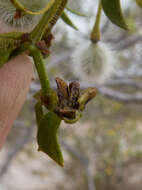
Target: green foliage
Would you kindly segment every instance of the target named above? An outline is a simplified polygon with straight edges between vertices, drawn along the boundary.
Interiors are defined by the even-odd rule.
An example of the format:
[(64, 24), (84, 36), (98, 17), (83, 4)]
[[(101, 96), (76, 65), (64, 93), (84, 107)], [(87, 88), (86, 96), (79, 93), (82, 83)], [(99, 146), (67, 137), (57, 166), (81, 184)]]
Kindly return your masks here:
[(64, 11), (61, 17), (64, 22), (71, 27), (76, 30), (78, 30), (76, 26), (75, 26), (71, 20), (65, 12)]
[(102, 2), (103, 9), (108, 18), (116, 25), (126, 30), (128, 30), (128, 27), (124, 19), (121, 8), (120, 1), (121, 0), (101, 0)]
[(75, 10), (68, 7), (65, 8), (70, 12), (75, 15), (79, 16), (83, 17), (81, 16), (85, 17), (86, 15)]
[(141, 8), (142, 8), (142, 0), (136, 0), (137, 5)]
[(38, 144), (39, 148), (39, 151), (41, 151), (45, 153), (58, 163), (59, 165), (63, 166), (63, 159), (59, 144), (58, 143), (57, 136), (59, 125), (60, 127), (61, 120), (55, 113), (51, 112), (50, 112), (43, 116), (43, 117), (40, 121), (38, 126), (37, 139)]
[(22, 36), (22, 33), (18, 32), (14, 32), (12, 33), (0, 34), (0, 67), (4, 64), (5, 64), (8, 59), (9, 59), (11, 52), (15, 50), (19, 45), (21, 36)]

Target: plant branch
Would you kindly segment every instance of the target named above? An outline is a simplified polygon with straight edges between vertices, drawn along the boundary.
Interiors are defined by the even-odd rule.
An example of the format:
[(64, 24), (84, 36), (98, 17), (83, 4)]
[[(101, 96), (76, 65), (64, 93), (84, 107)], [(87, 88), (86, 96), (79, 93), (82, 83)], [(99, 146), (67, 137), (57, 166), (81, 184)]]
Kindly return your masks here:
[(43, 59), (41, 52), (33, 45), (31, 45), (30, 48), (29, 48), (33, 57), (34, 61), (38, 74), (42, 88), (43, 95), (45, 95), (45, 97), (48, 93), (48, 96), (51, 92), (50, 82), (49, 82), (47, 74), (45, 65)]
[(50, 28), (52, 28), (58, 19), (61, 15), (67, 3), (67, 0), (56, 0), (55, 2), (49, 11), (46, 12), (41, 19), (39, 23), (34, 29), (31, 33), (31, 37), (32, 39), (35, 43), (41, 40), (46, 31), (46, 29), (51, 30)]
[(0, 169), (0, 179), (2, 179), (2, 178), (7, 171), (12, 161), (19, 152), (23, 149), (25, 145), (33, 139), (33, 131), (34, 127), (25, 127), (25, 123), (23, 123), (23, 125), (21, 123), (20, 121), (20, 125), (21, 127), (22, 125), (25, 131), (23, 137), (20, 137), (16, 143), (11, 149), (8, 153), (5, 159), (5, 161)]
[(43, 14), (49, 10), (55, 1), (56, 0), (50, 0), (50, 2), (45, 6), (46, 7), (38, 11), (33, 11), (29, 10), (25, 7), (17, 0), (10, 0), (13, 5), (14, 5), (16, 9), (21, 11), (26, 14), (34, 15), (38, 15)]
[(72, 147), (66, 143), (61, 139), (60, 140), (61, 144), (66, 151), (67, 151), (75, 157), (80, 161), (85, 170), (85, 174), (87, 178), (88, 186), (88, 190), (93, 190), (97, 189), (95, 188), (94, 179), (92, 175), (91, 174), (89, 167), (89, 161), (85, 156), (78, 152), (78, 150), (74, 150), (76, 149)]

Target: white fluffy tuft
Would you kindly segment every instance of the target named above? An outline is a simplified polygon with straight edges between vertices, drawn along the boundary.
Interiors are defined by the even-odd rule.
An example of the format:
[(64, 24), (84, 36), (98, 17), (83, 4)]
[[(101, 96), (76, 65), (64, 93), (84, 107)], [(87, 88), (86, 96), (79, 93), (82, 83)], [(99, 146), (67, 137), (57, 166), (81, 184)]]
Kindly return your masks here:
[[(39, 20), (41, 17), (41, 15), (25, 15), (19, 19), (14, 19), (15, 12), (16, 10), (15, 8), (10, 1), (11, 0), (0, 0), (0, 18), (3, 22), (12, 27), (15, 28), (19, 29), (20, 28), (22, 30), (26, 28), (30, 28), (36, 24)], [(50, 1), (48, 0), (19, 0), (22, 4), (30, 10), (35, 11), (39, 11), (41, 9), (45, 7), (45, 5)]]
[(116, 62), (114, 52), (112, 51), (111, 50), (107, 44), (100, 42), (96, 44), (91, 43), (89, 40), (86, 40), (84, 44), (84, 42), (79, 45), (75, 50), (72, 57), (72, 61), (71, 68), (75, 76), (81, 81), (93, 83), (102, 83), (111, 77), (113, 73), (115, 64)]

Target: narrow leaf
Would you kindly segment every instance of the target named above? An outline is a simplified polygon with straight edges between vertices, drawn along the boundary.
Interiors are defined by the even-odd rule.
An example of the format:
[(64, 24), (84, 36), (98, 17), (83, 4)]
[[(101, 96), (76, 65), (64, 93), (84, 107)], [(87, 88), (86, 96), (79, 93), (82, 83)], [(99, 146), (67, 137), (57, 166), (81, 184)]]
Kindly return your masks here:
[(106, 15), (112, 22), (113, 23), (118, 26), (126, 30), (128, 30), (128, 27), (123, 16), (121, 7), (120, 0), (101, 0), (102, 2), (103, 9)]
[(76, 30), (78, 30), (76, 26), (75, 26), (71, 20), (65, 12), (63, 12), (61, 17), (64, 22), (71, 27)]
[(10, 55), (10, 52), (8, 51), (0, 51), (0, 67), (1, 67), (7, 62)]
[(9, 33), (4, 33), (0, 34), (0, 67), (4, 65), (2, 64), (5, 64), (10, 58), (11, 54), (20, 44), (20, 40), (23, 34), (24, 33), (16, 32), (13, 32)]
[(52, 112), (48, 112), (41, 120), (38, 127), (37, 137), (37, 141), (39, 146), (39, 151), (41, 151), (45, 153), (49, 156), (61, 166), (63, 166), (63, 160), (62, 153), (60, 149), (60, 146), (58, 142), (57, 135), (59, 126), (61, 122), (61, 120), (56, 114)]
[(1, 38), (8, 39), (17, 39), (18, 40), (19, 38), (20, 40), (23, 34), (22, 32), (10, 32), (8, 33), (1, 33), (0, 36), (0, 40)]
[(141, 8), (142, 8), (142, 0), (136, 0), (137, 5)]
[(81, 16), (86, 17), (86, 15), (75, 10), (68, 7), (66, 7), (67, 10), (73, 14), (78, 15), (76, 16)]

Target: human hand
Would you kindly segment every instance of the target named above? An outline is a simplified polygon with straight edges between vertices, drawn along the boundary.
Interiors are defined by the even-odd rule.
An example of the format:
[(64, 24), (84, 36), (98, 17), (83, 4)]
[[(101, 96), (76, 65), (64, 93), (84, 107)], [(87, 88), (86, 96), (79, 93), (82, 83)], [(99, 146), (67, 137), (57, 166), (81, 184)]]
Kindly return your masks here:
[[(26, 98), (27, 93), (33, 76), (32, 64), (28, 56), (23, 54), (23, 55), (18, 56), (7, 63), (1, 68), (0, 69), (0, 149), (4, 143), (7, 136), (12, 126), (13, 122), (16, 118)], [(0, 21), (0, 33), (11, 31), (5, 26)]]

